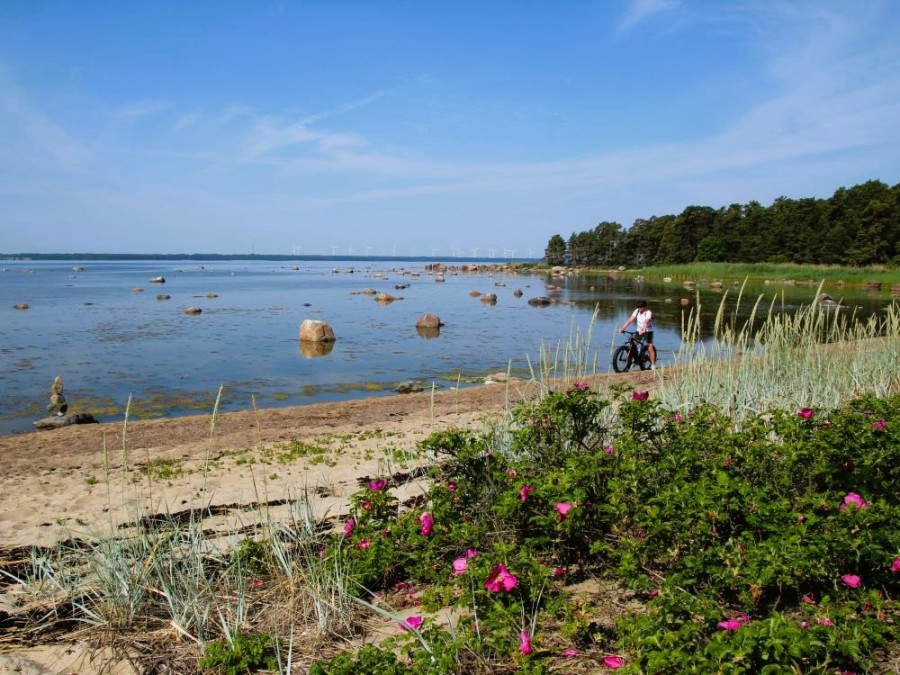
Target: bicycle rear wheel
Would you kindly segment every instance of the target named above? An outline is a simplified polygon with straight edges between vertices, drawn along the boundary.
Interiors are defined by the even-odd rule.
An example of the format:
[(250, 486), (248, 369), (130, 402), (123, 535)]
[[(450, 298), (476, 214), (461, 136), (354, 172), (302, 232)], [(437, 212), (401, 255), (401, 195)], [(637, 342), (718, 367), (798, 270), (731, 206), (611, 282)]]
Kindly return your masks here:
[(630, 348), (626, 345), (622, 345), (615, 350), (612, 360), (612, 365), (615, 372), (620, 373), (630, 370), (632, 363), (630, 356)]

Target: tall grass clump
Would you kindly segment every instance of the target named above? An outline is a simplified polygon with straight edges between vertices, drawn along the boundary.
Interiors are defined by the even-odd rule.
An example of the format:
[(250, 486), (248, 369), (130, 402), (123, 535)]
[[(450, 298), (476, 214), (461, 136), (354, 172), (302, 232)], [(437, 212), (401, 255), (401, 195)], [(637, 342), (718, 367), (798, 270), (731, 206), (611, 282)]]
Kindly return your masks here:
[(801, 408), (813, 405), (837, 406), (847, 399), (865, 392), (883, 395), (899, 390), (897, 355), (900, 350), (900, 310), (895, 302), (886, 306), (883, 315), (861, 321), (852, 311), (839, 306), (822, 304), (817, 293), (813, 302), (793, 313), (780, 311), (777, 297), (772, 299), (766, 309), (761, 295), (755, 302), (749, 318), (740, 326), (735, 319), (741, 300), (740, 294), (733, 315), (726, 316), (724, 296), (717, 312), (710, 341), (701, 340), (699, 305), (686, 319), (682, 328), (682, 345), (676, 356), (676, 365), (660, 385), (660, 396), (664, 404), (674, 409), (689, 409), (701, 403), (713, 404), (738, 422), (747, 415), (774, 408)]
[(582, 332), (573, 322), (567, 339), (554, 345), (541, 343), (537, 364), (528, 359), (528, 365), (532, 379), (540, 384), (545, 392), (549, 390), (551, 381), (557, 380), (568, 386), (588, 375), (596, 374), (599, 356), (597, 350), (591, 346), (593, 331), (599, 315), (599, 306), (593, 312), (586, 331)]

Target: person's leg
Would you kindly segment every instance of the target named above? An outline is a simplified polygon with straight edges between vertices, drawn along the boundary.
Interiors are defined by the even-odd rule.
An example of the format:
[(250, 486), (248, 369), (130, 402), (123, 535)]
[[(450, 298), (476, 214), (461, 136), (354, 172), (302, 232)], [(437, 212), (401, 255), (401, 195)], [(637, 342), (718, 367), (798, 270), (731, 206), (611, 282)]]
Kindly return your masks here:
[(656, 361), (657, 357), (655, 347), (653, 343), (653, 332), (649, 330), (646, 334), (648, 351), (650, 358), (652, 366), (655, 366)]

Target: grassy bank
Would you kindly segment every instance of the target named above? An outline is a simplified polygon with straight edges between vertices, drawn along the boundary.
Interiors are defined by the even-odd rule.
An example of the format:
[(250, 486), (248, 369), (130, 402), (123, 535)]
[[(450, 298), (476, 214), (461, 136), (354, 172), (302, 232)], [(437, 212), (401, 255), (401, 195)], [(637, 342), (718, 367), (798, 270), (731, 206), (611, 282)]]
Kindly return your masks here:
[(863, 268), (814, 265), (772, 264), (697, 263), (686, 265), (661, 265), (627, 270), (624, 274), (629, 276), (640, 275), (650, 278), (670, 277), (679, 280), (710, 280), (731, 281), (748, 279), (752, 281), (777, 280), (812, 281), (817, 282), (824, 281), (828, 284), (866, 284), (870, 282), (878, 282), (887, 286), (900, 283), (900, 269), (867, 267)]

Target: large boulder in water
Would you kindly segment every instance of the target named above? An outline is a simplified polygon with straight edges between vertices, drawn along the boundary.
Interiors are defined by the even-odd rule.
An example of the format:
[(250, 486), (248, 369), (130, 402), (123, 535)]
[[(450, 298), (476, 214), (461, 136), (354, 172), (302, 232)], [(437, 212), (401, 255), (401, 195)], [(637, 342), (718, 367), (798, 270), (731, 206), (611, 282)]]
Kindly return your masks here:
[(307, 319), (302, 322), (299, 332), (301, 341), (314, 342), (332, 342), (336, 340), (332, 327), (324, 321)]
[(416, 324), (416, 328), (437, 329), (444, 325), (440, 318), (435, 315), (426, 313), (418, 317)]

